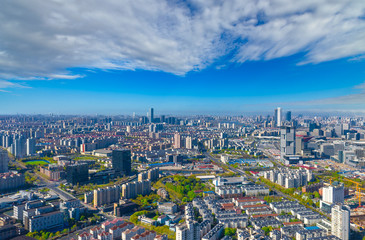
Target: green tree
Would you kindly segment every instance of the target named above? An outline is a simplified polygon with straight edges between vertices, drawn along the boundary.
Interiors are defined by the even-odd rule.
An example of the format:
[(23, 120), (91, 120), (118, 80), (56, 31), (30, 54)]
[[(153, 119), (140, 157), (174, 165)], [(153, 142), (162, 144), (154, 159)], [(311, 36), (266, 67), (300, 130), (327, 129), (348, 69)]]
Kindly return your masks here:
[(267, 235), (273, 230), (272, 226), (268, 226), (266, 227), (262, 227), (262, 229), (265, 233)]
[(224, 231), (224, 235), (227, 236), (231, 236), (231, 237), (236, 235), (236, 233), (237, 229), (235, 228), (225, 228)]
[(316, 198), (320, 198), (320, 194), (316, 191), (314, 193), (314, 197)]

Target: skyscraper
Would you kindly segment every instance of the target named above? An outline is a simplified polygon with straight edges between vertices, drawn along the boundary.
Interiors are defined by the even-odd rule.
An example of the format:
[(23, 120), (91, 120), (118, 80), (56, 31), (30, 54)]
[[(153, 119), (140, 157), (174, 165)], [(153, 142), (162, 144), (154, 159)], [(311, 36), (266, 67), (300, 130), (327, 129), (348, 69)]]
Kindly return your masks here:
[(279, 106), (275, 111), (276, 115), (276, 120), (275, 118), (276, 124), (276, 126), (279, 127), (281, 126), (282, 118), (282, 110)]
[(179, 133), (175, 133), (174, 138), (174, 148), (181, 148), (181, 135)]
[(9, 160), (8, 153), (6, 150), (2, 149), (0, 149), (0, 173), (3, 173), (8, 172), (8, 164)]
[(150, 112), (149, 117), (150, 118), (149, 121), (151, 123), (155, 122), (154, 121), (154, 109), (152, 108), (150, 108)]
[(350, 231), (350, 209), (348, 206), (342, 205), (335, 205), (332, 209), (331, 213), (332, 219), (332, 234), (339, 238), (343, 240), (347, 240), (349, 239)]
[(192, 137), (188, 136), (187, 138), (186, 136), (185, 143), (185, 147), (188, 149), (192, 149), (193, 147), (192, 141)]
[(29, 156), (34, 154), (35, 152), (35, 148), (36, 142), (34, 138), (28, 138), (26, 142), (26, 155)]
[(339, 124), (335, 126), (335, 132), (337, 137), (341, 137), (344, 133), (343, 126), (343, 124)]
[(281, 160), (283, 161), (285, 156), (294, 155), (296, 154), (295, 141), (295, 127), (281, 127)]
[(116, 172), (117, 174), (128, 175), (131, 173), (131, 151), (127, 149), (117, 149), (112, 151), (112, 167)]
[(285, 116), (285, 120), (287, 121), (291, 121), (292, 117), (291, 115), (291, 111), (287, 111)]

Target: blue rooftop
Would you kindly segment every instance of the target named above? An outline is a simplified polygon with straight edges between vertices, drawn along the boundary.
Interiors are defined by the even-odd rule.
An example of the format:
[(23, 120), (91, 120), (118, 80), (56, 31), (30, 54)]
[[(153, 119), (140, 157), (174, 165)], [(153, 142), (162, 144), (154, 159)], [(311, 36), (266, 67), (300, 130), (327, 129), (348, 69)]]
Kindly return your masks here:
[(167, 162), (165, 163), (159, 163), (149, 164), (150, 167), (163, 166), (175, 165), (174, 164), (173, 162)]
[(315, 226), (309, 226), (311, 227), (306, 227), (307, 230), (314, 230), (321, 229), (319, 227)]

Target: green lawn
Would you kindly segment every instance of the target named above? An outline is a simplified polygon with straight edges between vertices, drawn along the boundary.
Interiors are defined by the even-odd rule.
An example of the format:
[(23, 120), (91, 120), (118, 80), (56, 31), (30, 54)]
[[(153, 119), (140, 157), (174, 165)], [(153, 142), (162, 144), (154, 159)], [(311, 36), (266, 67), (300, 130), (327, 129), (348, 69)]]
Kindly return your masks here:
[(45, 160), (30, 160), (23, 163), (26, 165), (45, 165), (50, 163)]

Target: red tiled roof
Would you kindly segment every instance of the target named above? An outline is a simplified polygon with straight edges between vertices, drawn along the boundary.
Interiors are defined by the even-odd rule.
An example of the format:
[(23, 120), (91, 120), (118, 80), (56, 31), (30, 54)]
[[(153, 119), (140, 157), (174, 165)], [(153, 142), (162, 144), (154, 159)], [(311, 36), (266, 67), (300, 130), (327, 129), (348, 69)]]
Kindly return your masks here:
[(297, 222), (285, 222), (282, 224), (286, 226), (289, 225), (296, 225), (303, 224), (303, 222), (299, 221)]
[(268, 207), (268, 205), (264, 204), (257, 204), (255, 205), (244, 205), (240, 207), (244, 208), (248, 208), (263, 207)]

